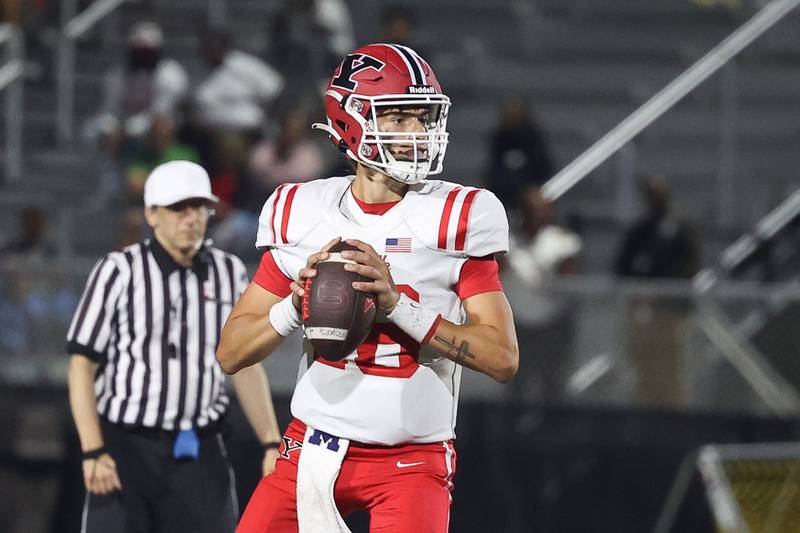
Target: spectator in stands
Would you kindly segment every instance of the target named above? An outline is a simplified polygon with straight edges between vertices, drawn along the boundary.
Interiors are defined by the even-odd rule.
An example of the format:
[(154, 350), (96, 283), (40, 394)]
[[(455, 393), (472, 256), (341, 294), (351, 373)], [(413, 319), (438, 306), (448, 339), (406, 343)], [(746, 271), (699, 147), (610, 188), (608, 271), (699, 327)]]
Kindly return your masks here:
[[(17, 212), (18, 222), (15, 226), (17, 232), (6, 242), (0, 246), (0, 259), (3, 259), (3, 269), (0, 275), (0, 355), (17, 355), (30, 357), (35, 338), (32, 333), (33, 323), (30, 310), (36, 310), (36, 306), (31, 307), (31, 279), (25, 274), (31, 260), (36, 264), (53, 253), (52, 248), (45, 239), (47, 224), (45, 212), (40, 208), (33, 206), (24, 206)], [(55, 294), (47, 294), (48, 297), (55, 298)]]
[(49, 243), (45, 240), (47, 225), (47, 219), (44, 211), (38, 207), (32, 206), (25, 206), (20, 209), (18, 213), (18, 234), (0, 248), (0, 256), (11, 254), (38, 255), (50, 255), (53, 251)]
[(556, 222), (553, 204), (543, 197), (537, 186), (527, 186), (520, 191), (518, 199), (520, 223), (511, 233), (510, 250), (503, 262), (504, 272), (503, 282), (510, 301), (515, 310), (515, 319), (520, 345), (529, 347), (530, 353), (512, 386), (512, 392), (518, 399), (536, 397), (549, 401), (556, 400), (563, 388), (564, 370), (569, 362), (573, 335), (573, 307), (566, 297), (550, 293), (551, 283), (558, 277), (575, 273), (583, 242), (579, 236)]
[(146, 178), (155, 167), (163, 163), (176, 160), (188, 160), (194, 162), (199, 162), (199, 156), (193, 147), (181, 143), (176, 137), (176, 121), (171, 115), (160, 115), (153, 118), (148, 137), (131, 144), (123, 155), (123, 163), (126, 176), (128, 191), (133, 203), (140, 207)]
[(558, 276), (575, 273), (577, 257), (582, 247), (582, 242), (579, 236), (568, 229), (557, 224), (553, 204), (543, 197), (541, 190), (538, 186), (528, 186), (520, 191), (518, 201), (521, 217), (519, 227), (511, 235), (511, 249), (507, 258), (508, 266), (530, 287), (542, 287), (551, 279)]
[(12, 270), (4, 271), (0, 279), (0, 356), (30, 356), (30, 348), (32, 344), (31, 321), (25, 308), (26, 289), (21, 281), (22, 276), (20, 272)]
[(101, 113), (89, 125), (87, 133), (90, 139), (95, 140), (103, 136), (121, 135), (125, 137), (142, 138), (147, 134), (156, 115), (173, 114), (188, 92), (188, 77), (183, 67), (175, 60), (163, 57), (163, 35), (159, 26), (151, 22), (142, 22), (135, 25), (129, 33), (126, 63), (114, 66), (106, 75)]
[(517, 199), (521, 190), (529, 185), (540, 185), (552, 176), (553, 168), (552, 162), (544, 136), (527, 103), (521, 97), (511, 97), (504, 100), (500, 108), (499, 123), (490, 138), (490, 156), (487, 174), (486, 186), (495, 193), (508, 210), (518, 206)]
[(276, 70), (260, 59), (250, 54), (231, 48), (229, 34), (219, 29), (209, 29), (202, 37), (202, 54), (210, 70), (207, 76), (197, 88), (194, 97), (194, 111), (199, 124), (209, 130), (223, 130), (227, 132), (256, 136), (260, 133), (270, 117), (267, 110), (284, 88), (284, 79)]
[(265, 200), (280, 183), (306, 181), (321, 173), (325, 165), (324, 157), (318, 144), (309, 138), (308, 120), (306, 108), (301, 104), (289, 108), (280, 118), (280, 132), (275, 136), (266, 138), (255, 145), (249, 157), (248, 168), (240, 184), (235, 207), (226, 219), (214, 228), (212, 235), (216, 243), (236, 253), (245, 259), (249, 259), (255, 251), (253, 245), (258, 216)]
[(287, 110), (281, 118), (280, 131), (277, 136), (264, 139), (254, 147), (250, 157), (249, 169), (256, 185), (267, 196), (281, 183), (288, 182), (305, 181), (320, 173), (323, 165), (323, 156), (318, 144), (309, 138), (308, 113), (301, 104)]
[(316, 95), (320, 86), (343, 57), (355, 47), (353, 27), (348, 7), (343, 0), (283, 0), (277, 10), (271, 22), (270, 41), (267, 57), (290, 81), (291, 86)]
[(48, 78), (53, 50), (46, 44), (53, 41), (57, 33), (57, 24), (54, 10), (47, 0), (1, 0), (0, 5), (0, 22), (7, 22), (15, 25), (22, 30), (24, 42), (25, 79), (32, 81), (43, 81)]
[(646, 206), (645, 212), (626, 233), (617, 256), (616, 273), (621, 276), (656, 278), (691, 278), (698, 270), (698, 245), (692, 228), (675, 214), (671, 207), (670, 192), (666, 182), (661, 176), (646, 176), (641, 183), (641, 194)]
[[(38, 343), (59, 324), (59, 304), (69, 298), (69, 291), (63, 288), (57, 288), (48, 283), (38, 283), (28, 274), (30, 266), (37, 266), (51, 259), (56, 252), (47, 237), (47, 216), (44, 209), (30, 205), (19, 208), (17, 215), (17, 223), (13, 225), (15, 233), (9, 240), (0, 246), (0, 257), (3, 261), (4, 268), (0, 276), (0, 346), (0, 354), (14, 354), (30, 358)], [(35, 331), (37, 326), (47, 325), (42, 331)]]
[(0, 246), (0, 260), (2, 267), (0, 274), (0, 355), (8, 354), (22, 356), (30, 363), (32, 357), (45, 353), (44, 346), (52, 346), (54, 332), (59, 336), (59, 332), (66, 328), (77, 297), (63, 276), (42, 276), (42, 267), (54, 259), (55, 249), (48, 237), (48, 218), (45, 209), (28, 204), (17, 211), (18, 222), (10, 225), (17, 231), (13, 237)]
[(216, 210), (215, 223), (224, 220), (230, 211), (240, 200), (243, 179), (246, 169), (251, 145), (237, 135), (220, 135), (214, 146), (213, 164), (211, 170), (212, 190), (219, 200)]
[(178, 160), (186, 160), (199, 163), (199, 157), (196, 151), (190, 146), (180, 143), (175, 136), (176, 125), (174, 117), (166, 115), (155, 116), (151, 126), (149, 136), (144, 139), (131, 142), (125, 149), (121, 157), (126, 181), (127, 203), (122, 230), (117, 244), (120, 248), (141, 240), (148, 230), (141, 207), (143, 200), (144, 185), (147, 177), (154, 168), (163, 163)]
[[(413, 41), (413, 33), (416, 26), (416, 18), (414, 13), (408, 8), (400, 4), (393, 4), (382, 9), (380, 18), (381, 22), (381, 31), (379, 41), (381, 42), (397, 44), (408, 46), (419, 52), (419, 46)], [(423, 57), (428, 57), (421, 52), (420, 52)]]
[[(683, 357), (687, 334), (689, 305), (684, 299), (653, 296), (639, 296), (629, 302), (629, 314), (628, 351), (638, 374), (637, 399), (642, 406), (662, 408), (679, 407), (686, 403), (686, 383)], [(646, 176), (641, 183), (641, 193), (646, 205), (645, 212), (626, 233), (618, 253), (615, 270), (618, 276), (645, 278), (690, 278), (697, 272), (699, 246), (692, 228), (672, 210), (669, 189), (665, 180), (658, 176)]]
[(3, 0), (0, 4), (0, 8), (2, 8), (2, 16), (0, 19), (4, 22), (19, 23), (21, 18), (20, 9), (20, 0)]
[(127, 56), (124, 62), (114, 66), (107, 72), (104, 82), (104, 91), (100, 112), (85, 125), (84, 138), (98, 150), (95, 159), (95, 170), (98, 176), (98, 184), (95, 202), (102, 205), (125, 197), (125, 177), (120, 165), (121, 152), (131, 143), (137, 143), (149, 134), (155, 116), (174, 114), (187, 95), (189, 83), (186, 71), (176, 60), (163, 57), (163, 35), (159, 26), (151, 22), (140, 22), (133, 27), (128, 36)]

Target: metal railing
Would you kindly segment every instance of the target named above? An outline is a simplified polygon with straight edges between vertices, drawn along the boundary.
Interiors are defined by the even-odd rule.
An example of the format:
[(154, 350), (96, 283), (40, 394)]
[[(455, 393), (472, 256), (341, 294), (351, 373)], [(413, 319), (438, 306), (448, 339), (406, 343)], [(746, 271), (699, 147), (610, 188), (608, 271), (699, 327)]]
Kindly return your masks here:
[(679, 101), (727, 63), (752, 42), (793, 10), (800, 4), (800, 0), (772, 0), (747, 22), (651, 98), (553, 177), (544, 184), (542, 191), (544, 196), (551, 200), (556, 200), (568, 191), (617, 151), (625, 145)]
[(710, 340), (746, 380), (773, 412), (780, 416), (795, 417), (800, 413), (800, 395), (795, 387), (791, 385), (767, 363), (764, 356), (725, 314), (715, 300), (713, 292), (718, 285), (722, 273), (731, 274), (757, 254), (761, 248), (800, 216), (800, 188), (757, 223), (755, 230), (744, 235), (721, 253), (719, 270), (705, 269), (696, 275), (693, 282), (698, 309), (702, 310), (698, 324)]
[[(462, 390), (464, 398), (560, 402), (576, 405), (659, 408), (695, 412), (735, 412), (762, 415), (790, 415), (797, 407), (796, 379), (790, 383), (774, 375), (753, 351), (739, 352), (740, 358), (733, 364), (725, 351), (734, 350), (718, 338), (735, 336), (737, 314), (765, 307), (791, 288), (784, 285), (720, 281), (704, 301), (696, 299), (689, 280), (629, 282), (606, 277), (579, 276), (559, 279), (544, 289), (521, 288), (506, 276), (503, 281), (514, 311), (522, 355), (519, 375), (508, 385), (500, 385), (476, 373), (464, 372)], [(0, 322), (0, 382), (64, 384), (63, 338), (95, 257), (75, 257), (60, 262), (43, 255), (12, 263), (10, 257), (0, 263), (0, 301), (6, 319)], [(294, 335), (266, 362), (276, 394), (291, 393), (302, 342)], [(755, 380), (744, 377), (755, 364), (759, 373)], [(800, 286), (788, 298), (800, 305)], [(770, 353), (768, 361), (774, 361), (776, 354)]]
[(729, 272), (734, 272), (756, 254), (763, 245), (772, 239), (792, 222), (800, 217), (800, 188), (760, 221), (753, 232), (745, 234), (725, 250), (723, 252), (720, 260), (722, 268)]
[(800, 396), (797, 389), (772, 368), (763, 354), (746, 338), (737, 332), (735, 324), (727, 317), (718, 304), (709, 297), (700, 297), (696, 303), (698, 311), (698, 325), (712, 343), (735, 368), (772, 412), (781, 417), (787, 418), (796, 418), (800, 412)]
[(22, 33), (19, 28), (12, 24), (7, 23), (0, 25), (0, 45), (6, 44), (5, 64), (0, 69), (0, 91), (6, 90), (6, 117), (6, 146), (4, 163), (5, 177), (8, 182), (18, 181), (22, 174), (22, 141), (24, 97), (22, 83), (24, 72), (24, 43)]
[(74, 130), (75, 68), (75, 43), (101, 20), (123, 4), (131, 0), (98, 0), (92, 4), (81, 13), (77, 14), (77, 0), (61, 0), (61, 33), (57, 56), (57, 95), (56, 130), (59, 143), (63, 145), (71, 141)]

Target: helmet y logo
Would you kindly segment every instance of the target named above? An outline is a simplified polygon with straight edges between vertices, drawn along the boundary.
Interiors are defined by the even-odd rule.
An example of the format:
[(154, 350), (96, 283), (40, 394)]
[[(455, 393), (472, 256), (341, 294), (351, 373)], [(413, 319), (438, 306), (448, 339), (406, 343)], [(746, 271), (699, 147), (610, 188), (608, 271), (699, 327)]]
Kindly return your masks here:
[(379, 71), (383, 69), (385, 63), (367, 55), (361, 54), (351, 54), (346, 56), (341, 65), (339, 74), (331, 81), (331, 85), (343, 89), (350, 91), (354, 91), (359, 83), (351, 78), (363, 70), (370, 68)]

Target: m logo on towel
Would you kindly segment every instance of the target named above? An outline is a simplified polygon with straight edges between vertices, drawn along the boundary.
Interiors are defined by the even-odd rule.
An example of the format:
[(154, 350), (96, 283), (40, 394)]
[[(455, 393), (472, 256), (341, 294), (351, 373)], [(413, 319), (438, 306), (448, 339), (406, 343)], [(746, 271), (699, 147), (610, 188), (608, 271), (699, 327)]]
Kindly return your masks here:
[(317, 446), (321, 446), (325, 445), (330, 451), (337, 452), (339, 449), (339, 438), (319, 430), (314, 430), (313, 434), (309, 437), (308, 442)]

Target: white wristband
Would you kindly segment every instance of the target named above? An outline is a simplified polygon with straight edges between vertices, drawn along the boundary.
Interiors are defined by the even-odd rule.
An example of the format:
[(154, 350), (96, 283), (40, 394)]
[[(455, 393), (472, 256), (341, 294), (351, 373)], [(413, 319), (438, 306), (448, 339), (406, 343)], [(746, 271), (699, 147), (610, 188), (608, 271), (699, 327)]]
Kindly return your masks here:
[(398, 326), (402, 330), (416, 341), (422, 344), (427, 343), (441, 319), (441, 315), (429, 309), (424, 308), (412, 300), (406, 294), (401, 294), (397, 303), (390, 313), (386, 314), (387, 319)]
[(269, 321), (273, 329), (281, 336), (286, 337), (298, 328), (301, 324), (302, 320), (301, 316), (293, 302), (293, 295), (291, 294), (271, 307), (269, 313)]

